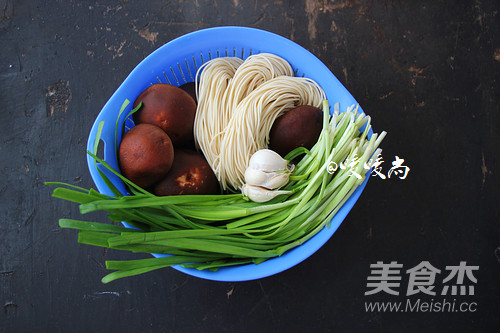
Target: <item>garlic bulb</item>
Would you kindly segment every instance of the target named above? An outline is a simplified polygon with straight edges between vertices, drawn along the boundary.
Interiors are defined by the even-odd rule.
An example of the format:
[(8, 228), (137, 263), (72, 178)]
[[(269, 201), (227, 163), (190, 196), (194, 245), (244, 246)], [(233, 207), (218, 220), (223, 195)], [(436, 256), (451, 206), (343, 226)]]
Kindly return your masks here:
[(277, 153), (268, 149), (261, 149), (254, 153), (250, 159), (249, 165), (245, 173), (245, 182), (250, 185), (260, 186), (269, 189), (276, 189), (280, 188), (288, 183), (289, 177), (294, 168), (294, 164), (288, 166), (288, 162)]
[(245, 184), (241, 187), (242, 194), (246, 196), (251, 200), (257, 202), (265, 202), (270, 200), (280, 194), (292, 193), (289, 191), (276, 191), (288, 183), (290, 175), (294, 168), (293, 164), (289, 165), (287, 161), (281, 157), (278, 153), (268, 149), (261, 149), (254, 153), (250, 159), (249, 165), (245, 172)]
[(246, 184), (244, 184), (241, 189), (243, 195), (247, 196), (252, 201), (261, 203), (266, 202), (274, 198), (278, 195), (283, 194), (288, 194), (292, 193), (291, 191), (275, 190), (270, 190), (257, 186)]

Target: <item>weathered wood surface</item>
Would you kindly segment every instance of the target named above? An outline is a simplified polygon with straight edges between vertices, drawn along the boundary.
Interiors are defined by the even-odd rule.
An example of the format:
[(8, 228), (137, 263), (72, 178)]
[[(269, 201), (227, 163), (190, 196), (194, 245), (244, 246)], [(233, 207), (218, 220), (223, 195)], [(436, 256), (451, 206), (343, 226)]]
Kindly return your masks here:
[[(420, 331), (499, 331), (500, 280), (499, 145), (500, 9), (498, 1), (445, 2), (389, 1), (162, 1), (42, 2), (1, 0), (0, 5), (0, 96), (2, 120), (0, 124), (1, 151), (0, 214), (0, 332), (231, 332)], [(397, 155), (412, 169), (405, 180), (374, 178), (333, 238), (319, 251), (297, 267), (265, 279), (240, 283), (223, 283), (196, 279), (169, 268), (104, 285), (99, 280), (106, 272), (103, 264), (106, 259), (130, 259), (130, 255), (77, 244), (75, 232), (58, 229), (57, 220), (62, 217), (81, 218), (76, 205), (50, 198), (51, 188), (42, 185), (46, 181), (62, 181), (86, 187), (94, 186), (86, 166), (85, 149), (88, 132), (101, 107), (137, 63), (162, 44), (191, 31), (219, 25), (241, 25), (269, 30), (291, 39), (310, 50), (327, 65), (372, 117), (374, 129), (389, 132), (383, 146), (383, 169), (386, 174)], [(365, 296), (370, 263), (399, 261), (404, 271), (426, 260), (441, 271), (462, 261), (479, 266), (475, 296), (456, 296), (459, 302), (477, 302), (477, 311), (461, 313), (400, 313), (366, 312), (365, 301), (431, 300), (422, 295), (405, 296), (407, 276), (403, 275), (400, 295)], [(104, 215), (95, 214), (89, 217), (104, 221)]]

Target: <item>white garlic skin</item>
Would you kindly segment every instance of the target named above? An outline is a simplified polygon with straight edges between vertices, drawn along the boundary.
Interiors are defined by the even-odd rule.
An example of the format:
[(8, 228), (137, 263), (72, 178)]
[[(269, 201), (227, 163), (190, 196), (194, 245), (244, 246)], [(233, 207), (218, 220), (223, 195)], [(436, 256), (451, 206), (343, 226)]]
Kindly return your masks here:
[(274, 198), (278, 195), (283, 194), (289, 194), (293, 192), (289, 191), (270, 190), (257, 186), (246, 184), (244, 184), (241, 189), (243, 195), (247, 197), (251, 200), (255, 202), (261, 203), (269, 201)]

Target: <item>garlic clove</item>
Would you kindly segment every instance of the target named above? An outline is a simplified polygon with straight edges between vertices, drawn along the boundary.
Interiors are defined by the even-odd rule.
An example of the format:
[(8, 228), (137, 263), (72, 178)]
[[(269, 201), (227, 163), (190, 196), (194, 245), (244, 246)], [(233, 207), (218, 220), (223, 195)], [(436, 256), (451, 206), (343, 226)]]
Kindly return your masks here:
[(266, 172), (280, 171), (284, 170), (288, 170), (288, 162), (284, 159), (277, 153), (269, 149), (262, 149), (255, 152), (251, 157), (249, 163), (249, 167), (260, 170)]
[(248, 167), (245, 173), (245, 182), (250, 185), (260, 186), (269, 189), (277, 189), (287, 184), (289, 180), (290, 172), (286, 171), (278, 172), (266, 172), (256, 169)]
[(250, 167), (249, 166), (246, 170), (244, 175), (245, 183), (252, 185), (262, 186), (260, 185), (267, 182), (267, 179), (269, 174), (260, 170)]
[(292, 193), (291, 191), (275, 190), (271, 190), (265, 189), (261, 187), (247, 184), (244, 184), (241, 189), (243, 195), (247, 197), (251, 200), (255, 202), (261, 203), (269, 201), (277, 196), (281, 194), (288, 194)]
[(267, 178), (266, 182), (260, 186), (270, 189), (278, 189), (282, 187), (288, 183), (290, 174), (289, 172), (284, 172), (280, 173), (273, 173), (272, 172), (273, 176)]

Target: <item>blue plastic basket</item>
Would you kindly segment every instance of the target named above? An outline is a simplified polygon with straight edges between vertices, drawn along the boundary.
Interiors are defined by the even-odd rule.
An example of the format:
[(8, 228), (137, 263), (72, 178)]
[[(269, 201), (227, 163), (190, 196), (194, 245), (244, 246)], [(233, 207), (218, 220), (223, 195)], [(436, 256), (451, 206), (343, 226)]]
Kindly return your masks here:
[[(115, 146), (115, 127), (120, 108), (126, 99), (131, 101), (127, 108), (130, 112), (134, 99), (152, 83), (169, 83), (177, 86), (194, 80), (197, 69), (205, 62), (213, 58), (225, 56), (236, 56), (244, 59), (253, 54), (264, 52), (273, 53), (282, 57), (290, 63), (298, 76), (310, 77), (323, 87), (330, 104), (339, 103), (341, 111), (357, 102), (347, 90), (323, 63), (311, 53), (297, 44), (281, 36), (265, 31), (252, 28), (227, 26), (205, 29), (190, 33), (173, 40), (160, 47), (141, 62), (130, 74), (106, 103), (94, 123), (88, 139), (88, 149), (92, 152), (99, 122), (104, 121), (101, 138), (104, 144), (104, 159), (118, 171)], [(310, 256), (330, 239), (360, 196), (369, 178), (368, 176), (333, 218), (329, 226), (321, 231), (304, 244), (291, 250), (276, 258), (271, 259), (257, 265), (252, 264), (223, 268), (215, 272), (177, 266), (172, 266), (177, 270), (196, 277), (219, 281), (242, 281), (256, 279), (274, 275), (298, 264)], [(94, 160), (88, 156), (88, 164), (91, 175), (99, 191), (105, 194), (113, 195), (97, 171)], [(127, 194), (124, 184), (99, 164), (99, 169), (106, 174), (123, 194)], [(123, 124), (126, 119), (119, 119), (119, 123)], [(118, 142), (122, 139), (119, 133)], [(123, 116), (129, 112), (123, 112)]]

